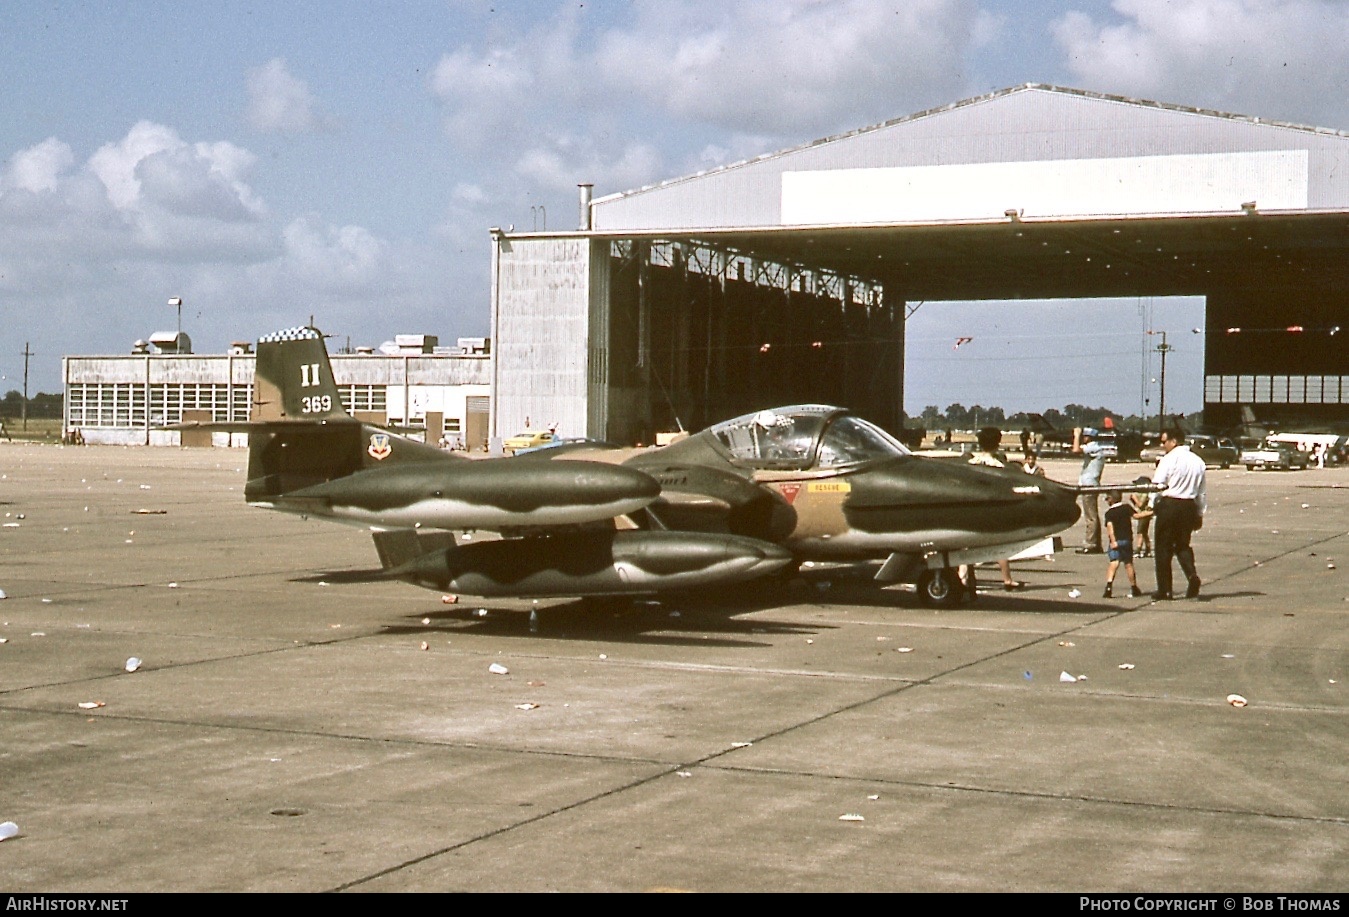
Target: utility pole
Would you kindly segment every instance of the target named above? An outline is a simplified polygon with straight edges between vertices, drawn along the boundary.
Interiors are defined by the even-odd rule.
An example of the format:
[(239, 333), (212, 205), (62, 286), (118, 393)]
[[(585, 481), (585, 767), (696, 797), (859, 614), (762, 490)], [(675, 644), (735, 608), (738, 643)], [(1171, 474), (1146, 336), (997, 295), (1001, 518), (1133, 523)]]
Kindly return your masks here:
[(28, 401), (29, 397), (28, 390), (29, 364), (29, 358), (34, 355), (31, 351), (29, 342), (25, 342), (25, 351), (22, 353), (25, 358), (24, 367), (23, 400), (21, 408), (22, 428), (25, 432), (27, 429)]
[(1159, 434), (1165, 427), (1166, 422), (1165, 405), (1166, 363), (1166, 355), (1172, 350), (1167, 343), (1167, 331), (1150, 331), (1146, 332), (1151, 335), (1161, 335), (1161, 343), (1155, 349), (1160, 355), (1160, 364), (1159, 421)]

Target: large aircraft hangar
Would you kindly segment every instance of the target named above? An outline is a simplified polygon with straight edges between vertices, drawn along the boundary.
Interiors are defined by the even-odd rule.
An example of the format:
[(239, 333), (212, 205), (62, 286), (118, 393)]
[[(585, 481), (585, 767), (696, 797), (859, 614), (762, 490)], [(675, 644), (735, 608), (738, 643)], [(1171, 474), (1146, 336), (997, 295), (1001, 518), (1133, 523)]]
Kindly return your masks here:
[(841, 403), (896, 431), (903, 425), (905, 318), (920, 303), (944, 300), (988, 300), (1195, 295), (1206, 297), (1204, 412), (1209, 423), (1236, 423), (1245, 404), (1263, 415), (1349, 420), (1349, 230), (1349, 134), (1338, 131), (1030, 83), (710, 171), (592, 200), (584, 184), (577, 231), (518, 233), (493, 229), (494, 435), (507, 435), (524, 426), (556, 425), (562, 434), (649, 444), (659, 431), (696, 428), (749, 410), (796, 402)]

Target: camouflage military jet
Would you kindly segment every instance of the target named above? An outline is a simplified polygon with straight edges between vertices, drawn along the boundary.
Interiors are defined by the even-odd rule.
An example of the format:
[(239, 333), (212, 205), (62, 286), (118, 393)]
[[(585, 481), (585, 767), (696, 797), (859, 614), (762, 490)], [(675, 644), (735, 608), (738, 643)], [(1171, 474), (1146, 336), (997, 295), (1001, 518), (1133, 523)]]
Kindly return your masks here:
[[(298, 328), (261, 338), (257, 348), (254, 418), (248, 425), (250, 448), (246, 498), (251, 505), (369, 526), (388, 575), (428, 588), (485, 596), (537, 597), (636, 594), (756, 579), (808, 561), (881, 562), (879, 582), (916, 582), (923, 602), (949, 606), (967, 594), (954, 568), (1013, 555), (1073, 525), (1079, 514), (1076, 489), (1019, 471), (913, 456), (890, 434), (845, 410), (823, 405), (799, 405), (737, 417), (661, 448), (627, 449), (587, 442), (566, 444), (507, 458), (468, 459), (360, 422), (344, 413), (321, 334), (314, 328)], [(452, 532), (488, 530), (503, 537), (456, 545)]]

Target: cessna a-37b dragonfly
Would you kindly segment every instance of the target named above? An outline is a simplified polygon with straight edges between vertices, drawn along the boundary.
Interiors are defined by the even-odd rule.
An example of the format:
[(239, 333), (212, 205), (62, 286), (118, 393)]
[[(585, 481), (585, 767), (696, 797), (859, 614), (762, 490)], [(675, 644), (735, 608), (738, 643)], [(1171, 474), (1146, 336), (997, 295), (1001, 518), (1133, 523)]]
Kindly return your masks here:
[[(844, 562), (884, 561), (876, 578), (881, 583), (916, 582), (921, 601), (951, 606), (965, 595), (955, 567), (1014, 556), (1072, 525), (1078, 517), (1077, 489), (1019, 471), (912, 455), (890, 434), (841, 408), (803, 404), (744, 415), (660, 448), (630, 449), (590, 443), (567, 444), (507, 458), (469, 459), (361, 422), (344, 412), (320, 331), (304, 326), (261, 338), (257, 348), (254, 419), (246, 424), (210, 425), (250, 433), (246, 500), (255, 506), (371, 527), (386, 575), (428, 588), (489, 597), (599, 596), (649, 593), (751, 580), (788, 571), (807, 561)], [(492, 531), (502, 538), (456, 545), (452, 532)]]

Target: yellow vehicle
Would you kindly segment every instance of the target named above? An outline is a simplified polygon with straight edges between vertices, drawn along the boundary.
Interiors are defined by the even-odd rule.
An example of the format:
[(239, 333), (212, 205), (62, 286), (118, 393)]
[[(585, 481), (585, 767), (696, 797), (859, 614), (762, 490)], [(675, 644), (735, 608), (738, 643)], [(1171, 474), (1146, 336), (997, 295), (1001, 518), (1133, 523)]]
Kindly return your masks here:
[(511, 455), (517, 451), (552, 444), (558, 439), (556, 434), (547, 430), (526, 430), (505, 439), (503, 443), (504, 452)]

